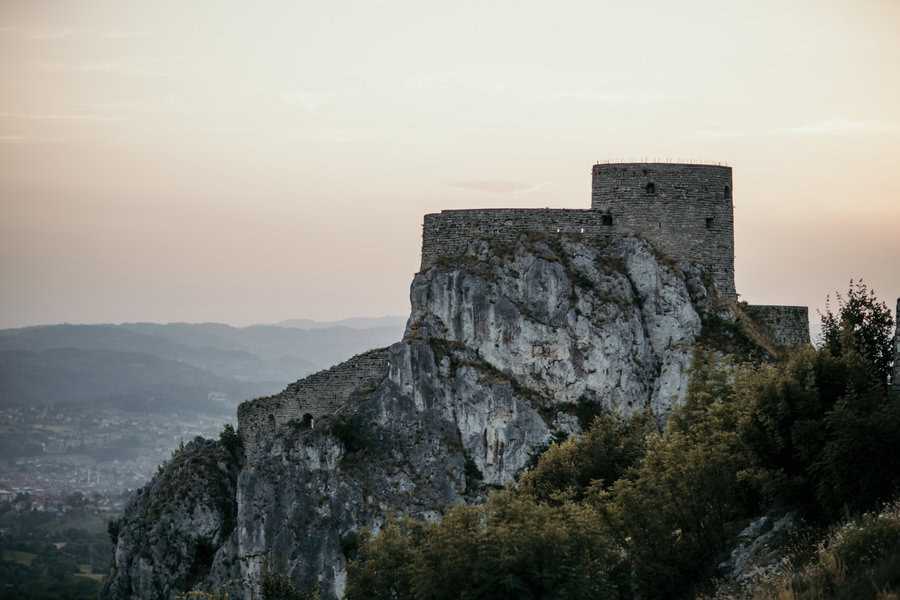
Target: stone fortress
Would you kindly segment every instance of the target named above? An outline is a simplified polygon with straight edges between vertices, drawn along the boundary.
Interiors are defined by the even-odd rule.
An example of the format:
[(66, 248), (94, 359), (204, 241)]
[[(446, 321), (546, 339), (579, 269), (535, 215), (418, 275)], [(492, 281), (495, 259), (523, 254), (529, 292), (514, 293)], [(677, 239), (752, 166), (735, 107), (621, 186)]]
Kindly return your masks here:
[[(522, 233), (571, 234), (597, 239), (628, 235), (641, 236), (675, 262), (691, 262), (705, 267), (723, 298), (737, 300), (734, 278), (734, 229), (732, 168), (719, 165), (660, 163), (609, 163), (593, 165), (591, 207), (586, 209), (493, 209), (447, 210), (424, 216), (421, 263), (422, 272), (443, 260), (451, 261), (463, 254), (473, 240), (488, 239), (514, 242)], [(337, 414), (356, 395), (374, 388), (389, 372), (387, 348), (366, 352), (327, 370), (309, 376), (293, 384), (279, 394), (242, 403), (238, 411), (239, 432), (251, 453), (279, 427), (292, 421), (309, 428), (322, 416)], [(790, 346), (810, 344), (808, 310), (805, 306), (744, 305), (744, 310), (775, 345)]]

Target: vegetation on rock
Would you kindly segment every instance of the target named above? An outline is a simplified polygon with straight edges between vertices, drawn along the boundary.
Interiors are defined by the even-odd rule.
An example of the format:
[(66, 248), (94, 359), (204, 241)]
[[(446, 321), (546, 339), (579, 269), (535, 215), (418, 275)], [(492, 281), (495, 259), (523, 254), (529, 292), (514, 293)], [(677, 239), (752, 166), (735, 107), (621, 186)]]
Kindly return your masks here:
[[(886, 390), (884, 351), (890, 342), (891, 316), (871, 292), (853, 283), (837, 314), (823, 314), (824, 343), (820, 349), (800, 347), (776, 363), (735, 365), (701, 349), (697, 350), (687, 402), (675, 411), (661, 433), (644, 415), (627, 420), (609, 415), (599, 416), (585, 434), (551, 446), (517, 484), (492, 494), (483, 506), (453, 507), (438, 524), (392, 519), (377, 534), (363, 533), (357, 557), (348, 568), (348, 598), (403, 599), (484, 598), (686, 598), (710, 589), (717, 562), (752, 516), (790, 507), (816, 528), (835, 528), (806, 566), (797, 565), (793, 575), (763, 583), (788, 598), (875, 598), (879, 593), (900, 592), (900, 521), (896, 504), (879, 514), (865, 514), (895, 497), (900, 487), (900, 398)], [(846, 515), (863, 515), (841, 526)]]

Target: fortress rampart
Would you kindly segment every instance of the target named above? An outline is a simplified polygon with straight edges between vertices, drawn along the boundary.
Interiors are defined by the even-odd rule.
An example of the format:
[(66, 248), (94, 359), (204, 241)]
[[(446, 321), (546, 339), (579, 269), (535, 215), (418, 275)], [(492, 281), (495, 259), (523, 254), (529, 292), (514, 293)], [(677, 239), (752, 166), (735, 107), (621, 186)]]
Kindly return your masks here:
[(810, 345), (808, 306), (754, 305), (750, 305), (744, 308), (746, 313), (769, 339), (778, 346), (787, 347), (806, 345)]
[(281, 393), (244, 402), (238, 407), (238, 431), (248, 452), (252, 453), (263, 440), (272, 436), (276, 429), (295, 420), (310, 428), (321, 417), (334, 414), (349, 401), (353, 393), (377, 385), (387, 374), (389, 366), (387, 347), (360, 354), (329, 369), (315, 373), (290, 385)]
[(470, 242), (484, 237), (512, 241), (524, 232), (571, 233), (595, 238), (632, 234), (643, 236), (672, 259), (694, 262), (707, 268), (723, 297), (736, 297), (734, 281), (734, 228), (732, 198), (731, 168), (711, 165), (629, 164), (596, 165), (593, 170), (592, 204), (590, 209), (506, 209), (450, 210), (426, 215), (424, 220), (421, 269), (426, 269), (443, 257), (448, 258), (462, 254)]

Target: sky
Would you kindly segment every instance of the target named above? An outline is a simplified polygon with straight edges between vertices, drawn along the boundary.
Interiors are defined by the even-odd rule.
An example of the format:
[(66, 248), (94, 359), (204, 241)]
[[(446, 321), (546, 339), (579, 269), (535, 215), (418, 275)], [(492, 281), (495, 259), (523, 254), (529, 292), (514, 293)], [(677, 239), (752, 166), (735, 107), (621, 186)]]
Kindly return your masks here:
[(403, 1), (173, 2), (2, 0), (0, 15), (0, 328), (59, 322), (218, 321), (240, 325), (302, 317), (322, 320), (407, 313), (409, 284), (418, 267), (423, 214), (447, 208), (514, 207), (590, 207), (590, 167), (595, 161), (652, 160), (724, 162), (734, 167), (737, 290), (750, 303), (802, 304), (819, 307), (827, 294), (862, 276), (892, 308), (900, 290), (900, 2), (894, 0), (579, 2)]

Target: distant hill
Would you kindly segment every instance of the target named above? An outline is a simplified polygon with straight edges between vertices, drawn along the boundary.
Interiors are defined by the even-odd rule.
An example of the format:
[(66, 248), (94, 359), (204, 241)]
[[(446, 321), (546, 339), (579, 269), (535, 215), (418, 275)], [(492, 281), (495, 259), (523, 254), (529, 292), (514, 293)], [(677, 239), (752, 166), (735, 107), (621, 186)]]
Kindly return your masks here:
[(218, 376), (187, 364), (142, 353), (66, 348), (34, 352), (15, 350), (0, 351), (0, 406), (78, 405), (150, 412), (185, 412), (229, 413), (241, 400), (275, 392), (282, 387), (282, 383), (244, 382)]
[(288, 327), (312, 330), (313, 329), (325, 329), (335, 327), (344, 327), (354, 329), (367, 329), (391, 327), (395, 328), (399, 328), (401, 333), (408, 317), (397, 315), (386, 316), (371, 318), (349, 318), (341, 320), (321, 322), (309, 319), (291, 319), (278, 322), (274, 324), (281, 327)]
[(85, 325), (53, 325), (0, 330), (0, 405), (40, 402), (108, 402), (117, 396), (123, 405), (168, 407), (177, 401), (211, 407), (208, 397), (226, 397), (229, 404), (257, 395), (278, 391), (288, 383), (369, 349), (388, 345), (401, 339), (404, 323), (398, 316), (373, 319), (346, 319), (343, 325), (317, 323), (306, 329), (293, 326), (257, 325), (239, 328), (217, 323), (140, 323)]

